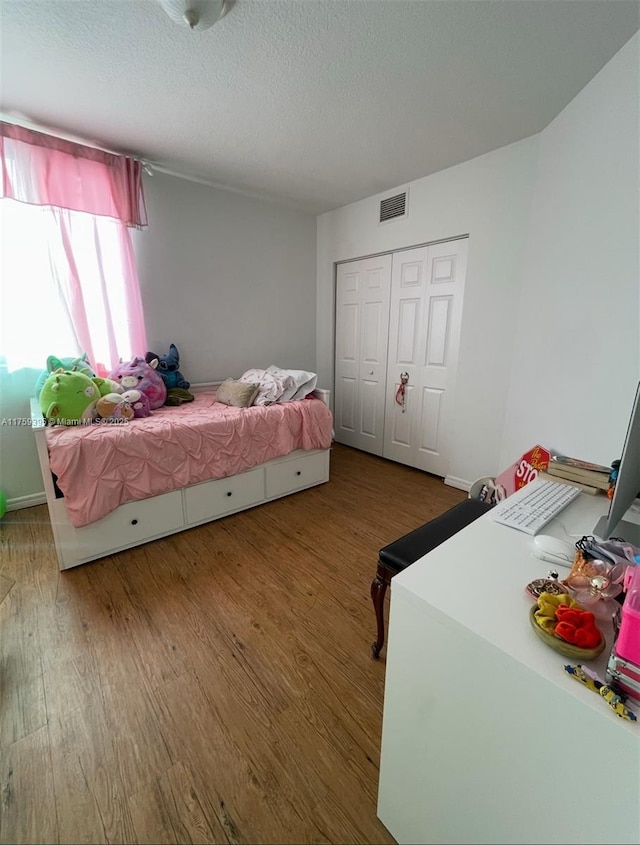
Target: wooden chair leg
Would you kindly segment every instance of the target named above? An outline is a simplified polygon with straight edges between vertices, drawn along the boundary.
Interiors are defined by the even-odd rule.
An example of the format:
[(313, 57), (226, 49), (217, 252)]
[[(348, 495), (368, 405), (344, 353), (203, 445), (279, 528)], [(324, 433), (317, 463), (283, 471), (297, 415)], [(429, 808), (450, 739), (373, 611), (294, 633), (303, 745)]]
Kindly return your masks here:
[(384, 621), (384, 598), (391, 579), (391, 574), (389, 570), (378, 563), (377, 573), (371, 585), (371, 595), (376, 616), (377, 626), (377, 640), (371, 645), (373, 658), (378, 659), (385, 640)]

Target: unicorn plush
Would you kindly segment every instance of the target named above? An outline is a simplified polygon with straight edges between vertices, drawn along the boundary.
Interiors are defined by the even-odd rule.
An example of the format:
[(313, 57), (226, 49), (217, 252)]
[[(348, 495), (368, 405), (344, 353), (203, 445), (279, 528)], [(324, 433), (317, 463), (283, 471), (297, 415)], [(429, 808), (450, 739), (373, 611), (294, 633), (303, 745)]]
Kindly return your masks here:
[(116, 368), (109, 373), (109, 378), (121, 385), (124, 391), (131, 390), (138, 390), (148, 398), (150, 410), (160, 408), (166, 401), (167, 391), (164, 381), (156, 370), (153, 363), (149, 364), (142, 358), (136, 357), (129, 362), (120, 362)]

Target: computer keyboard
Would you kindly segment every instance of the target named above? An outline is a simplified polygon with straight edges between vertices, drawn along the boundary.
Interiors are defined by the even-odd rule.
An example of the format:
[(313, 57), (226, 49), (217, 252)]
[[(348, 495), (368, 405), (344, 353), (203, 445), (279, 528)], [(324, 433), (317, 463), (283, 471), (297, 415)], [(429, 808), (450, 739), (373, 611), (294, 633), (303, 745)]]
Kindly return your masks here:
[(491, 510), (491, 518), (499, 523), (516, 529), (530, 535), (534, 535), (556, 516), (572, 501), (581, 493), (578, 488), (560, 483), (546, 481), (533, 486), (530, 492), (524, 494), (515, 501), (508, 498)]

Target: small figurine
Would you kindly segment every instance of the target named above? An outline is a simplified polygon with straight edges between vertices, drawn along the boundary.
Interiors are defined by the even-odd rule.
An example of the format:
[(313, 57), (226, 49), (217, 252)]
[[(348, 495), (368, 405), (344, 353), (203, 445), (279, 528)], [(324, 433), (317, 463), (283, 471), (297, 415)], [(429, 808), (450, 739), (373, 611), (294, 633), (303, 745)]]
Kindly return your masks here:
[(589, 689), (603, 697), (607, 703), (618, 717), (631, 721), (637, 721), (635, 714), (625, 706), (626, 697), (620, 693), (603, 683), (598, 676), (579, 664), (575, 666), (565, 665), (565, 670), (576, 680), (583, 684)]

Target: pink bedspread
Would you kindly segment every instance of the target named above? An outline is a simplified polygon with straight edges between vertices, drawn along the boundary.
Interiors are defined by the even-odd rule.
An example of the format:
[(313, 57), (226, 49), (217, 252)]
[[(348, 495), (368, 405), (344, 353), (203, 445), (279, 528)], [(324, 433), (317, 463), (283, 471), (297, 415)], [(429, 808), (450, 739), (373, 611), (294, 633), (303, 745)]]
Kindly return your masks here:
[(100, 519), (125, 502), (147, 498), (203, 481), (231, 476), (296, 450), (328, 449), (331, 443), (332, 415), (326, 405), (318, 399), (314, 399), (243, 409), (223, 405), (215, 401), (215, 390), (198, 393), (194, 402), (177, 407), (163, 407), (152, 412), (150, 417), (131, 421), (127, 426), (109, 424), (73, 427), (58, 426), (46, 429), (51, 469), (64, 496), (71, 523), (77, 528)]

